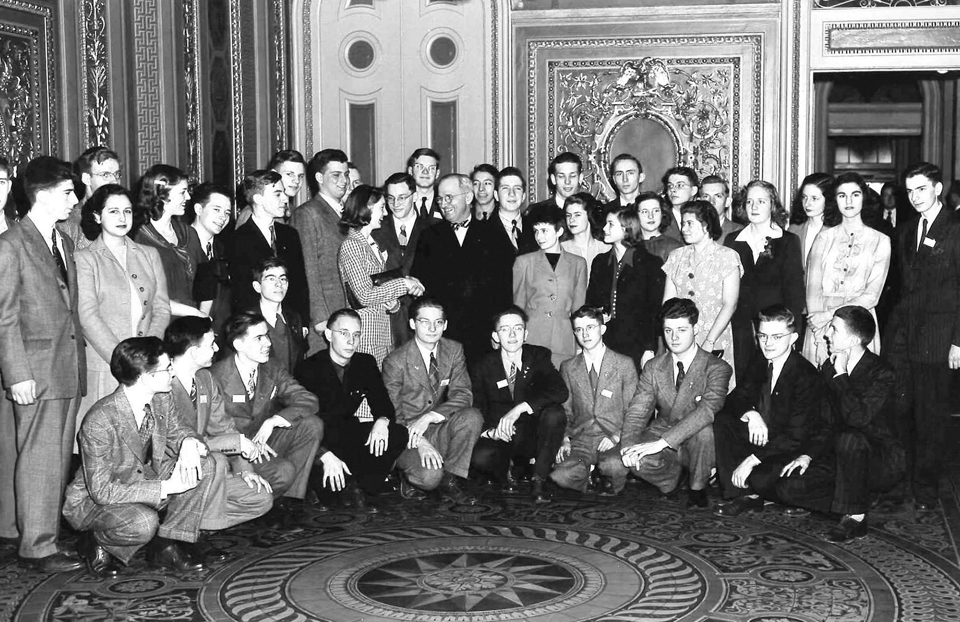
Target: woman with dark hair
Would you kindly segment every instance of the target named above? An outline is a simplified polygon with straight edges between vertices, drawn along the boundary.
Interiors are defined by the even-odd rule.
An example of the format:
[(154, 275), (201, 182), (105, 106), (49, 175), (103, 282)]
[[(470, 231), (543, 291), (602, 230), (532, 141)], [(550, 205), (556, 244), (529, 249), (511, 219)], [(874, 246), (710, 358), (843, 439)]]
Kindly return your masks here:
[(659, 329), (657, 318), (660, 309), (664, 285), (661, 260), (645, 250), (640, 231), (639, 219), (634, 208), (630, 206), (616, 209), (607, 214), (604, 229), (604, 242), (611, 245), (611, 250), (594, 258), (586, 295), (586, 304), (603, 310), (607, 330), (604, 336), (605, 343), (615, 351), (633, 358), (639, 372), (644, 364), (655, 355)]
[[(731, 367), (734, 363), (734, 344), (730, 323), (737, 306), (743, 269), (737, 253), (718, 244), (723, 230), (716, 210), (708, 201), (694, 200), (684, 204), (681, 210), (681, 231), (687, 245), (672, 252), (663, 267), (666, 277), (663, 302), (675, 297), (692, 299), (701, 313), (696, 328), (698, 344), (706, 351), (719, 354)], [(731, 388), (735, 385), (731, 377)]]
[(360, 185), (349, 194), (343, 209), (339, 226), (347, 235), (338, 250), (338, 267), (348, 303), (360, 314), (362, 329), (357, 350), (374, 356), (379, 367), (392, 348), (393, 340), (388, 314), (399, 310), (399, 298), (407, 293), (417, 297), (423, 293), (424, 288), (418, 279), (404, 276), (398, 269), (395, 277), (383, 272), (386, 253), (381, 250), (371, 235), (374, 230), (379, 228), (384, 215), (384, 195), (379, 189), (366, 185)]
[(78, 312), (86, 343), (87, 391), (78, 411), (77, 430), (88, 409), (100, 399), (112, 393), (118, 386), (110, 371), (110, 360), (115, 347), (126, 338), (149, 336), (162, 337), (170, 318), (170, 312), (165, 275), (157, 249), (137, 243), (127, 237), (133, 223), (132, 197), (121, 185), (109, 184), (98, 188), (83, 206), (80, 225), (85, 235), (94, 240), (89, 246), (77, 251), (75, 256), (79, 297)]
[(789, 232), (799, 236), (802, 252), (802, 263), (805, 269), (810, 251), (817, 236), (823, 228), (833, 227), (839, 224), (842, 218), (834, 200), (834, 179), (832, 175), (816, 172), (804, 178), (795, 195), (791, 208)]
[[(868, 216), (865, 204), (869, 188), (860, 174), (849, 172), (837, 176), (835, 198), (843, 219), (839, 226), (821, 231), (808, 258), (806, 283), (807, 333), (802, 354), (818, 367), (829, 355), (824, 337), (836, 310), (843, 306), (854, 305), (868, 309), (876, 322), (875, 309), (879, 301), (890, 265), (891, 255), (891, 239), (876, 228), (883, 221), (878, 212)], [(878, 332), (868, 348), (879, 355), (880, 344)]]
[(601, 209), (599, 202), (590, 193), (577, 193), (567, 198), (564, 203), (564, 208), (567, 238), (560, 243), (563, 250), (584, 258), (587, 266), (587, 279), (589, 279), (592, 263), (595, 257), (610, 250), (610, 246), (600, 241), (597, 237), (599, 228), (595, 221), (596, 215)]
[(196, 266), (192, 258), (203, 251), (189, 248), (195, 236), (191, 235), (187, 224), (179, 218), (185, 213), (187, 203), (190, 197), (187, 175), (177, 167), (161, 164), (157, 164), (148, 169), (136, 183), (133, 239), (140, 244), (152, 247), (158, 251), (166, 278), (172, 317), (191, 316), (207, 317), (197, 306), (193, 298), (193, 284)]
[[(776, 188), (767, 181), (755, 180), (746, 185), (744, 207), (748, 224), (740, 233), (726, 237), (725, 245), (738, 253), (743, 270), (740, 287), (740, 298), (732, 320), (736, 381), (740, 384), (754, 355), (761, 356), (754, 333), (754, 320), (760, 310), (773, 304), (783, 304), (799, 319), (803, 317), (805, 298), (802, 252), (799, 239), (795, 234), (786, 231), (787, 214)], [(802, 334), (802, 326), (798, 325), (798, 333)]]
[(665, 261), (672, 252), (684, 246), (682, 242), (665, 233), (669, 229), (672, 222), (672, 211), (662, 195), (651, 192), (644, 192), (639, 194), (635, 202), (639, 218), (640, 227), (644, 245), (647, 251)]

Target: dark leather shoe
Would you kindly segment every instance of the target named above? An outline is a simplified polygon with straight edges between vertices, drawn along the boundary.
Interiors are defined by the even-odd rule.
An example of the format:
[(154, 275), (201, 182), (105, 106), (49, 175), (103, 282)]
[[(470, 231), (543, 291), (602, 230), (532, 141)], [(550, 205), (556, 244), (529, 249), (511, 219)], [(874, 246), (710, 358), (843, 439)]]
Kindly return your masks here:
[(598, 494), (602, 497), (613, 497), (617, 495), (617, 493), (614, 488), (613, 482), (609, 477), (601, 476), (599, 480), (599, 490)]
[(534, 476), (532, 480), (532, 491), (531, 495), (533, 500), (536, 504), (545, 504), (551, 502), (550, 496), (545, 492), (545, 483), (543, 479), (538, 476)]
[(706, 489), (696, 490), (692, 489), (688, 491), (688, 497), (686, 507), (692, 509), (705, 509), (709, 507), (708, 495)]
[(79, 537), (77, 545), (78, 551), (86, 564), (88, 571), (95, 576), (101, 578), (110, 578), (114, 577), (119, 573), (120, 565), (118, 561), (107, 551), (101, 546), (94, 536), (93, 532), (83, 532)]
[(826, 539), (831, 542), (838, 543), (846, 543), (863, 537), (868, 534), (869, 527), (865, 518), (861, 521), (857, 521), (848, 516), (844, 516), (840, 521), (838, 525), (827, 534)]
[(459, 484), (456, 477), (448, 474), (444, 476), (439, 488), (444, 501), (448, 501), (460, 505), (475, 505), (478, 500), (464, 491)]
[(148, 548), (146, 559), (149, 564), (180, 572), (190, 572), (206, 570), (203, 562), (190, 554), (186, 543), (160, 538), (155, 538)]
[(763, 511), (764, 503), (763, 499), (759, 497), (740, 497), (732, 500), (720, 503), (714, 508), (714, 515), (725, 517), (735, 517), (744, 513), (759, 512)]
[(501, 484), (500, 488), (500, 492), (508, 494), (514, 494), (518, 492), (518, 488), (517, 483), (512, 477), (508, 477), (508, 479)]
[(373, 514), (378, 512), (377, 508), (368, 502), (367, 495), (354, 481), (348, 482), (346, 489), (342, 491), (341, 496), (344, 506), (355, 510), (360, 513)]
[(407, 481), (406, 479), (401, 479), (400, 488), (400, 493), (402, 498), (408, 500), (422, 501), (422, 500), (426, 499), (426, 493)]
[(46, 573), (72, 572), (83, 568), (83, 563), (78, 559), (72, 559), (63, 552), (59, 552), (43, 558), (20, 558), (22, 563), (29, 568)]
[(213, 544), (209, 538), (209, 533), (201, 532), (197, 541), (193, 546), (194, 557), (202, 560), (206, 563), (221, 563), (226, 561), (229, 557), (227, 553)]
[(810, 511), (804, 508), (798, 507), (790, 506), (783, 509), (783, 515), (787, 517), (794, 518), (799, 518), (807, 516), (810, 514)]

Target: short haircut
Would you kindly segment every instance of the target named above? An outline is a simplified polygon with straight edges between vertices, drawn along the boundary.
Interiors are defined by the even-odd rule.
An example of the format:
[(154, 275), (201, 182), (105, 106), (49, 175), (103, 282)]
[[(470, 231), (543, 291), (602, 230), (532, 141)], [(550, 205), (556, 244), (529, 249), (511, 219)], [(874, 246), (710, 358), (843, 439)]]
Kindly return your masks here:
[(823, 220), (824, 226), (831, 227), (840, 224), (842, 218), (835, 200), (835, 181), (832, 175), (821, 172), (815, 172), (805, 177), (800, 184), (795, 195), (791, 206), (790, 219), (790, 224), (803, 224), (809, 219), (803, 207), (803, 191), (806, 186), (815, 186), (821, 191), (825, 201)]
[(643, 168), (638, 158), (632, 154), (628, 153), (621, 153), (612, 160), (608, 168), (608, 173), (612, 184), (612, 182), (616, 165), (623, 161), (633, 161), (637, 166), (640, 174), (643, 174)]
[(155, 371), (161, 356), (165, 353), (163, 341), (159, 338), (154, 336), (147, 337), (134, 337), (123, 340), (113, 350), (110, 363), (110, 370), (115, 379), (123, 386), (133, 386), (141, 376), (151, 371)]
[(75, 171), (78, 177), (85, 173), (91, 173), (93, 163), (100, 164), (108, 160), (116, 160), (119, 164), (119, 157), (116, 152), (100, 145), (91, 147), (86, 150), (75, 160), (74, 165)]
[(541, 223), (551, 225), (556, 229), (565, 228), (565, 211), (557, 206), (554, 201), (550, 203), (542, 205), (536, 205), (527, 212), (526, 217), (531, 227)]
[(660, 317), (662, 322), (669, 319), (687, 319), (692, 326), (695, 326), (699, 320), (700, 313), (696, 304), (693, 300), (685, 298), (674, 297), (664, 302), (661, 309)]
[(446, 318), (446, 312), (444, 306), (439, 301), (431, 297), (427, 296), (416, 299), (411, 305), (409, 312), (409, 318), (416, 320), (421, 309), (428, 308), (435, 308), (440, 310), (444, 319)]
[(708, 175), (700, 181), (698, 188), (702, 191), (703, 187), (710, 184), (719, 184), (723, 185), (725, 196), (730, 197), (730, 186), (726, 179), (718, 175)]
[(438, 168), (442, 159), (438, 153), (430, 147), (422, 147), (415, 150), (407, 159), (407, 168), (412, 168), (419, 157), (426, 156), (433, 158), (437, 163)]
[(657, 201), (661, 211), (661, 222), (658, 230), (661, 234), (668, 229), (673, 222), (672, 208), (662, 194), (647, 191), (649, 192), (641, 192), (635, 199), (634, 204), (639, 212), (640, 205), (646, 201)]
[(503, 178), (511, 176), (519, 177), (523, 190), (526, 191), (527, 187), (526, 181), (522, 173), (519, 168), (513, 166), (509, 166), (500, 170), (495, 179), (495, 187), (498, 191), (499, 189)]
[(137, 226), (151, 220), (158, 220), (163, 214), (163, 205), (169, 198), (171, 188), (188, 180), (187, 174), (179, 168), (164, 164), (156, 164), (147, 170), (136, 183), (134, 193), (137, 199), (135, 203), (137, 222)]
[(861, 345), (866, 346), (872, 342), (876, 333), (876, 323), (870, 312), (862, 306), (854, 305), (847, 305), (835, 310), (834, 317), (842, 320), (849, 332), (857, 337), (860, 341)]
[(446, 181), (453, 179), (457, 180), (459, 189), (464, 192), (468, 191), (472, 192), (473, 188), (470, 178), (466, 175), (459, 173), (448, 173), (440, 178), (437, 183), (437, 187)]
[(252, 269), (251, 272), (252, 281), (256, 281), (259, 282), (266, 271), (275, 268), (282, 268), (289, 274), (289, 269), (286, 262), (280, 257), (271, 255), (259, 260)]
[(624, 230), (623, 245), (629, 248), (643, 246), (642, 231), (637, 210), (632, 205), (615, 208), (608, 213), (608, 215), (615, 215)]
[(702, 200), (690, 200), (681, 207), (681, 217), (686, 214), (692, 214), (703, 226), (709, 236), (713, 240), (718, 240), (722, 234), (722, 229), (717, 212), (713, 206), (708, 201)]
[(764, 180), (753, 180), (745, 187), (743, 196), (745, 209), (747, 199), (750, 190), (754, 188), (760, 188), (766, 191), (770, 197), (771, 211), (771, 220), (782, 228), (786, 228), (787, 222), (787, 212), (781, 200), (779, 193), (773, 184)]
[(314, 154), (307, 165), (306, 172), (306, 179), (311, 195), (314, 196), (319, 193), (320, 184), (316, 177), (319, 173), (322, 176), (330, 162), (334, 162), (346, 164), (349, 160), (345, 152), (339, 149), (324, 149)]
[(66, 181), (73, 181), (71, 165), (67, 162), (51, 156), (42, 155), (30, 161), (25, 167), (21, 175), (24, 193), (30, 207), (34, 206), (38, 192), (52, 189)]
[(582, 172), (582, 168), (583, 166), (581, 157), (573, 152), (566, 151), (559, 154), (552, 159), (548, 167), (548, 175), (555, 175), (557, 166), (561, 164), (576, 164), (577, 166), (578, 173)]
[(5, 156), (0, 155), (0, 172), (6, 173), (8, 177), (13, 177), (13, 168), (10, 164), (9, 160)]
[(470, 175), (471, 181), (474, 181), (477, 173), (486, 173), (492, 176), (495, 181), (498, 177), (500, 172), (496, 167), (488, 163), (481, 163), (474, 166), (474, 167)]
[(789, 332), (796, 332), (796, 318), (792, 311), (782, 304), (778, 303), (763, 308), (759, 312), (755, 321), (757, 326), (763, 322), (784, 322)]
[(505, 316), (511, 315), (515, 315), (521, 318), (521, 319), (525, 327), (529, 321), (529, 316), (523, 309), (516, 305), (510, 305), (510, 306), (495, 314), (492, 319), (492, 327), (495, 332), (499, 323)]
[(362, 323), (362, 319), (358, 312), (350, 308), (342, 308), (333, 312), (329, 317), (327, 321), (327, 328), (332, 328), (336, 323), (336, 322), (342, 318), (350, 318)]
[(383, 187), (385, 193), (389, 185), (402, 184), (407, 186), (408, 190), (412, 193), (416, 191), (416, 184), (413, 176), (406, 172), (397, 172), (390, 175), (386, 180)]
[(920, 162), (907, 167), (902, 176), (903, 182), (912, 177), (920, 175), (925, 177), (934, 184), (942, 183), (942, 171), (938, 166), (927, 162)]
[(274, 169), (282, 164), (289, 162), (306, 165), (305, 157), (297, 150), (288, 149), (286, 150), (280, 150), (274, 153), (266, 167), (268, 169)]
[(250, 329), (256, 326), (267, 322), (263, 315), (255, 311), (244, 311), (231, 316), (224, 325), (223, 332), (225, 341), (232, 350), (236, 351), (234, 344), (236, 340), (244, 338)]
[(353, 162), (352, 161), (348, 161), (347, 163), (348, 167), (348, 171), (351, 169), (359, 171), (360, 170), (358, 166)]
[(588, 318), (595, 320), (600, 326), (604, 325), (603, 311), (599, 308), (588, 305), (583, 305), (572, 313), (570, 317), (571, 326), (576, 319)]
[(344, 205), (339, 223), (340, 229), (345, 232), (351, 229), (360, 229), (370, 223), (372, 218), (372, 206), (385, 199), (383, 193), (380, 189), (364, 184), (362, 184), (353, 189), (348, 196)]
[(173, 359), (183, 356), (189, 348), (200, 345), (204, 337), (213, 331), (213, 320), (208, 317), (182, 316), (172, 321), (165, 330), (163, 339), (164, 351)]
[(274, 170), (261, 169), (248, 174), (243, 180), (242, 185), (245, 199), (248, 205), (253, 206), (255, 197), (263, 194), (265, 189), (282, 181), (282, 176)]
[(684, 166), (677, 166), (669, 169), (663, 175), (661, 180), (664, 190), (666, 190), (669, 178), (674, 175), (680, 175), (685, 177), (690, 185), (700, 188), (700, 183), (698, 175), (692, 168)]
[(93, 241), (102, 233), (101, 225), (96, 221), (95, 215), (101, 215), (108, 198), (115, 196), (122, 196), (127, 198), (133, 207), (133, 197), (127, 189), (117, 184), (106, 184), (97, 189), (83, 205), (81, 212), (81, 230), (87, 239)]
[(232, 209), (234, 202), (233, 193), (226, 186), (212, 182), (203, 182), (193, 189), (188, 203), (189, 207), (182, 218), (188, 223), (193, 223), (196, 219), (196, 215), (195, 206), (199, 205), (204, 208), (210, 201), (213, 195), (218, 194), (227, 198)]

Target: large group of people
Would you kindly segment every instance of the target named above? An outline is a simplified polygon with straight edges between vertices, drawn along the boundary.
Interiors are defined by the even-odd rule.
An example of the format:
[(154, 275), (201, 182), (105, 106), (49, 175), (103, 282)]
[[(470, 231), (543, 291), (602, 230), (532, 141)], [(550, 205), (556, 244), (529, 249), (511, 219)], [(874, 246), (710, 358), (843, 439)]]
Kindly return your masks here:
[[(778, 501), (790, 516), (818, 510), (841, 518), (828, 537), (840, 543), (867, 534), (870, 504), (881, 493), (914, 500), (918, 512), (935, 509), (952, 375), (960, 365), (960, 219), (940, 202), (942, 172), (929, 162), (910, 166), (885, 199), (855, 173), (808, 175), (788, 207), (772, 183), (756, 179), (737, 191), (722, 177), (679, 165), (664, 173), (661, 192), (642, 192), (643, 163), (632, 153), (613, 157), (608, 174), (617, 196), (605, 204), (584, 191), (581, 157), (559, 153), (547, 167), (549, 198), (527, 206), (527, 180), (518, 168), (477, 164), (469, 174), (445, 172), (438, 152), (421, 147), (380, 186), (362, 183), (344, 151), (324, 148), (309, 159), (286, 149), (231, 189), (207, 182), (191, 187), (188, 173), (167, 164), (153, 165), (127, 188), (117, 153), (95, 146), (71, 164), (45, 155), (15, 169), (0, 158), (0, 265), (0, 377), (7, 396), (0, 400), (0, 537), (27, 565), (49, 573), (86, 568), (99, 577), (113, 576), (143, 547), (151, 564), (192, 572), (225, 557), (209, 534), (252, 519), (268, 528), (297, 532), (303, 504), (341, 504), (363, 512), (379, 512), (377, 498), (394, 487), (403, 499), (475, 504), (471, 477), (513, 494), (526, 484), (534, 503), (550, 503), (556, 488), (618, 496), (631, 477), (648, 482), (669, 500), (685, 489), (690, 510), (710, 507), (710, 483), (720, 486), (714, 513), (731, 518)], [(60, 544), (61, 517), (80, 534), (75, 552)]]

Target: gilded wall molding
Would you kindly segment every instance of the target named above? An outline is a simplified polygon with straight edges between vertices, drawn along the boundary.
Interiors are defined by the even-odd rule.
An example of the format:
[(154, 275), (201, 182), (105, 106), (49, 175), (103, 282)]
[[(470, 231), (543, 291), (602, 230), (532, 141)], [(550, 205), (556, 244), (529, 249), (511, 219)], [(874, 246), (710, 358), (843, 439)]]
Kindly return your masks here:
[(305, 0), (302, 13), (304, 61), (304, 115), (305, 137), (306, 142), (304, 155), (308, 160), (314, 154), (313, 93), (313, 73), (312, 62), (313, 58), (312, 45), (312, 0)]
[(160, 9), (158, 0), (133, 0), (134, 5), (133, 18), (133, 29), (135, 46), (134, 57), (136, 65), (136, 86), (135, 90), (137, 137), (137, 150), (139, 163), (144, 166), (161, 161), (163, 156), (162, 147), (162, 137), (163, 131), (161, 111), (163, 107), (160, 40), (161, 36), (157, 17)]
[(500, 76), (499, 53), (499, 4), (497, 0), (493, 0), (489, 4), (491, 11), (491, 105), (492, 114), (491, 119), (491, 160), (495, 166), (500, 167), (500, 146), (499, 142), (500, 130), (500, 116), (499, 112), (500, 98)]
[(843, 22), (824, 22), (822, 31), (823, 51), (824, 55), (872, 55), (937, 54), (955, 54), (960, 52), (960, 20), (916, 20), (911, 21)]
[(853, 8), (918, 7), (939, 7), (951, 5), (960, 5), (960, 0), (814, 0), (813, 9)]
[(110, 72), (107, 43), (106, 0), (82, 0), (80, 6), (81, 14), (79, 22), (81, 50), (84, 76), (79, 80), (81, 87), (81, 113), (86, 125), (86, 130), (83, 136), (84, 147), (110, 144)]
[(200, 103), (201, 94), (199, 80), (200, 73), (199, 24), (199, 0), (183, 0), (184, 69), (185, 73), (186, 131), (188, 162), (188, 173), (194, 181), (204, 176), (203, 165), (203, 136)]
[(284, 0), (273, 0), (272, 6), (276, 25), (276, 32), (274, 42), (274, 67), (276, 83), (276, 97), (277, 119), (275, 139), (278, 148), (287, 148), (287, 118), (288, 104), (287, 68), (288, 46), (287, 39), (288, 33), (285, 4)]
[(231, 78), (233, 101), (232, 111), (233, 115), (234, 173), (234, 179), (238, 182), (245, 177), (244, 138), (243, 99), (242, 41), (241, 26), (241, 0), (230, 0), (229, 5), (231, 64)]

